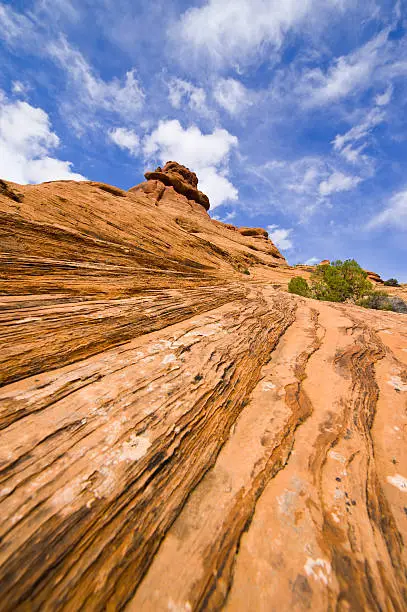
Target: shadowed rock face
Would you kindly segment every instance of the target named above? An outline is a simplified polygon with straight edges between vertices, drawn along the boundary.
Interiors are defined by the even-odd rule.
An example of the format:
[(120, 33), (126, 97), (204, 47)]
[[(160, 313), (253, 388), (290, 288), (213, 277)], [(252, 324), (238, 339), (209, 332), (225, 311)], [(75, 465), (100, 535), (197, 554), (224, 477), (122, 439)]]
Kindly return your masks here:
[[(1, 182), (0, 371), (0, 610), (237, 610), (404, 610), (406, 602), (407, 463), (406, 458), (407, 336), (406, 315), (307, 300), (283, 291), (291, 277), (304, 271), (290, 268), (262, 229), (249, 233), (211, 219), (202, 204), (156, 177), (127, 192), (101, 183), (56, 182), (31, 187)], [(197, 179), (190, 171), (170, 161), (161, 172), (196, 191)]]

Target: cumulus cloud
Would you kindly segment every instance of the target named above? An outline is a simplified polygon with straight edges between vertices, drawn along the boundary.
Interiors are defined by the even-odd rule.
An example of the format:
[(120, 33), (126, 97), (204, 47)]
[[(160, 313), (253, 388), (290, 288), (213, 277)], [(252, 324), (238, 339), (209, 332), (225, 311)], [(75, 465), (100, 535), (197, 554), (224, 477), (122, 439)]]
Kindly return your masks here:
[(237, 190), (227, 177), (229, 156), (232, 149), (238, 145), (238, 139), (226, 130), (218, 128), (209, 134), (202, 133), (200, 129), (194, 125), (184, 129), (178, 120), (170, 120), (166, 121), (160, 121), (156, 129), (150, 134), (145, 137), (143, 144), (143, 151), (146, 158), (150, 160), (158, 159), (162, 164), (171, 159), (188, 166), (197, 173), (200, 180), (200, 188), (209, 196), (212, 209), (228, 200), (236, 200), (238, 196)]
[(4, 96), (0, 96), (0, 176), (5, 179), (24, 184), (53, 180), (85, 180), (82, 175), (72, 172), (70, 162), (60, 160), (50, 156), (50, 152), (59, 146), (60, 142), (58, 136), (52, 131), (48, 115), (40, 108), (36, 108), (25, 102), (19, 101), (11, 103)]
[(282, 228), (276, 225), (268, 225), (267, 228), (270, 238), (279, 249), (284, 251), (289, 250), (293, 248), (293, 242), (291, 236), (293, 229), (291, 228)]
[(319, 188), (319, 192), (321, 196), (325, 197), (337, 192), (348, 191), (353, 189), (363, 180), (359, 177), (355, 176), (346, 175), (339, 171), (335, 171), (325, 180), (320, 183)]
[(196, 86), (189, 82), (178, 78), (172, 78), (168, 84), (169, 94), (169, 99), (172, 106), (177, 109), (181, 108), (182, 103), (186, 103), (192, 110), (201, 114), (207, 114), (206, 99), (206, 94), (204, 89)]
[(373, 229), (386, 226), (392, 226), (396, 228), (402, 228), (407, 229), (407, 188), (396, 193), (390, 198), (389, 205), (371, 219), (367, 226), (368, 229)]
[(109, 136), (110, 140), (116, 144), (119, 148), (125, 149), (129, 151), (132, 156), (137, 156), (140, 148), (140, 142), (139, 138), (137, 134), (134, 130), (122, 127), (116, 128), (109, 131)]
[(237, 115), (246, 108), (252, 104), (249, 92), (240, 81), (232, 78), (222, 78), (215, 85), (213, 93), (215, 99), (218, 103), (221, 106), (232, 115)]

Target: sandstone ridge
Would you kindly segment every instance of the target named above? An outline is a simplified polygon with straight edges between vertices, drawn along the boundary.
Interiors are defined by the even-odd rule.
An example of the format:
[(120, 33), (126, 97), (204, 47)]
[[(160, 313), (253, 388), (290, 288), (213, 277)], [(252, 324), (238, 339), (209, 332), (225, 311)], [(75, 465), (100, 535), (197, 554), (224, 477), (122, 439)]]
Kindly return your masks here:
[(197, 190), (198, 180), (189, 169), (170, 162), (145, 182), (127, 191), (98, 182), (58, 182), (26, 186), (0, 181), (1, 248), (0, 255), (0, 610), (74, 611), (247, 610), (384, 610), (401, 611), (406, 608), (407, 466), (407, 332), (405, 315), (304, 299), (286, 292), (288, 280), (304, 270), (290, 267), (263, 229), (239, 228), (211, 219)]

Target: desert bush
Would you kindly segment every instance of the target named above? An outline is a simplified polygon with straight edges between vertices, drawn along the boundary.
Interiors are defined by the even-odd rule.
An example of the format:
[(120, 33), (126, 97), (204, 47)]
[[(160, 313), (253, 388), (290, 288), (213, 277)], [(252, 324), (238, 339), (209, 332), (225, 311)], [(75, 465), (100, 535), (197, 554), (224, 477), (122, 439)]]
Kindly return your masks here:
[(310, 289), (307, 282), (304, 278), (300, 276), (296, 276), (290, 280), (288, 287), (288, 292), (295, 294), (305, 297), (310, 297)]
[(394, 278), (387, 279), (384, 283), (385, 286), (389, 286), (398, 287), (399, 285), (398, 280)]
[(392, 296), (387, 294), (383, 291), (372, 291), (370, 294), (359, 300), (358, 305), (365, 306), (363, 307), (379, 310), (391, 311), (400, 313), (407, 314), (407, 303), (400, 298)]
[(311, 287), (312, 298), (337, 302), (342, 302), (349, 300), (354, 302), (360, 299), (365, 295), (372, 291), (372, 285), (367, 279), (367, 274), (354, 259), (344, 261), (338, 260), (331, 263), (317, 266), (311, 277), (312, 282)]
[(291, 279), (288, 286), (289, 292), (306, 297), (310, 297), (314, 299), (336, 302), (351, 302), (367, 308), (407, 313), (407, 303), (401, 299), (387, 294), (383, 291), (375, 291), (372, 284), (367, 278), (367, 274), (354, 259), (344, 261), (338, 260), (330, 263), (317, 266), (311, 276), (310, 286), (303, 277), (298, 276)]
[(368, 308), (379, 310), (383, 310), (392, 311), (393, 309), (389, 297), (385, 292), (381, 291), (372, 291), (370, 294), (362, 298), (358, 301), (358, 305)]

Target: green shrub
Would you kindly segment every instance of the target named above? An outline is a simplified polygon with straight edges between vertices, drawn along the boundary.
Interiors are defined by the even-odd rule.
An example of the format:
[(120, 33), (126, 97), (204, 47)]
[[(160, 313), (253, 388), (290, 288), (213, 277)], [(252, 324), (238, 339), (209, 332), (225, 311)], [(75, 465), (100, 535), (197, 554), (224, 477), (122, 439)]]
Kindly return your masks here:
[(394, 278), (387, 279), (384, 283), (385, 286), (391, 286), (398, 287), (399, 285), (398, 280)]
[(247, 268), (242, 271), (243, 274), (250, 275), (250, 272)]
[(337, 302), (343, 302), (347, 300), (355, 302), (372, 291), (373, 286), (367, 279), (367, 274), (359, 265), (355, 260), (347, 260), (343, 262), (340, 259), (331, 263), (317, 266), (311, 277), (312, 282), (311, 287), (311, 295), (316, 299)]
[(304, 278), (300, 276), (296, 276), (290, 280), (288, 287), (288, 292), (295, 294), (305, 297), (310, 297), (310, 289), (307, 282)]

